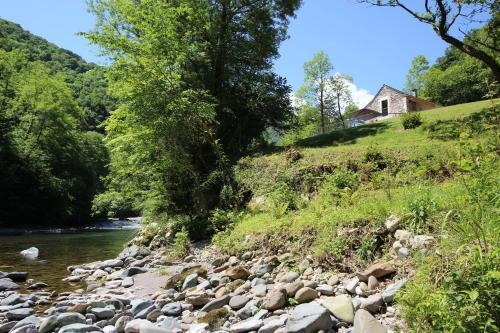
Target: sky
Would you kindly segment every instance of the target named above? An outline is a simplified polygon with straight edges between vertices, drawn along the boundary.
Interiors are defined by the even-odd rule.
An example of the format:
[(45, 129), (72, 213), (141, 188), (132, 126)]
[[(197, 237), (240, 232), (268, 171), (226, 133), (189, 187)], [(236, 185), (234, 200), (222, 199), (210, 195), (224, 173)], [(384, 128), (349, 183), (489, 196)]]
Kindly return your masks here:
[[(439, 39), (428, 25), (419, 22), (397, 8), (381, 8), (360, 4), (355, 0), (304, 0), (304, 4), (297, 13), (296, 18), (291, 20), (288, 33), (290, 37), (280, 46), (280, 56), (275, 63), (275, 71), (286, 78), (295, 92), (303, 82), (303, 64), (313, 57), (315, 53), (322, 50), (328, 54), (337, 72), (351, 76), (355, 80), (352, 89), (355, 102), (362, 108), (384, 83), (399, 89), (404, 87), (405, 77), (414, 57), (423, 53), (432, 64), (443, 53), (448, 44)], [(89, 31), (94, 25), (94, 17), (86, 11), (86, 0), (0, 0), (0, 17), (20, 24), (27, 30), (59, 46), (70, 50), (80, 55), (88, 61), (104, 64), (104, 60), (98, 56), (97, 48), (88, 44), (84, 37), (75, 35), (79, 32)]]

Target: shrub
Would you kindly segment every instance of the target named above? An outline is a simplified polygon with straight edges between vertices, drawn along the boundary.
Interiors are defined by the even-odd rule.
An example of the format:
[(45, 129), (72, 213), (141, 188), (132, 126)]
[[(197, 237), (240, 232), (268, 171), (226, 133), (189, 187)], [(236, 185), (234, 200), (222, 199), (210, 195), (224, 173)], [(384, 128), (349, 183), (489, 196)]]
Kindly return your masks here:
[(412, 129), (416, 128), (422, 125), (423, 121), (422, 117), (420, 113), (413, 112), (411, 113), (407, 113), (401, 117), (401, 122), (405, 130)]
[(416, 232), (421, 231), (425, 227), (431, 216), (435, 212), (437, 208), (437, 204), (432, 198), (427, 195), (416, 198), (408, 204), (409, 214), (409, 224), (412, 230)]
[(175, 234), (173, 243), (169, 246), (167, 251), (167, 255), (166, 255), (168, 259), (179, 259), (189, 254), (191, 250), (191, 244), (189, 239), (189, 235), (186, 229), (182, 228), (183, 229)]

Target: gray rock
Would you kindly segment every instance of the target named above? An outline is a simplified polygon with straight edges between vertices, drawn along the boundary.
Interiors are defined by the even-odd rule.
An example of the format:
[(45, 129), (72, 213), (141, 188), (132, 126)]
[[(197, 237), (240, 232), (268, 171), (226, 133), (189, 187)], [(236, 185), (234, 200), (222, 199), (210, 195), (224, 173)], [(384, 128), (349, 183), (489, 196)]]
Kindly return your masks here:
[(198, 274), (194, 273), (192, 274), (191, 274), (186, 277), (182, 286), (182, 291), (196, 286), (198, 282)]
[(124, 333), (139, 333), (147, 327), (152, 326), (154, 325), (150, 322), (144, 319), (134, 319), (126, 324)]
[(293, 309), (285, 327), (285, 332), (290, 333), (314, 333), (322, 330), (326, 332), (333, 328), (333, 323), (327, 310), (319, 304), (314, 302), (299, 305)]
[(35, 283), (34, 283), (28, 286), (27, 289), (35, 290), (38, 289), (42, 289), (48, 287), (48, 284), (47, 284), (43, 282), (37, 282)]
[(16, 290), (19, 289), (19, 285), (11, 281), (12, 280), (2, 278), (1, 280), (0, 278), (0, 291), (12, 290)]
[(1, 306), (9, 306), (19, 304), (24, 302), (25, 301), (23, 297), (19, 294), (12, 294), (7, 297), (1, 300), (0, 303)]
[(21, 255), (28, 259), (33, 260), (37, 259), (39, 255), (39, 251), (36, 247), (33, 247), (29, 248), (20, 252)]
[(0, 323), (0, 333), (7, 333), (18, 323), (15, 321), (8, 321), (10, 322)]
[(288, 283), (290, 283), (296, 280), (299, 276), (299, 274), (295, 272), (287, 272), (282, 276), (280, 277), (279, 282)]
[(266, 294), (267, 290), (267, 286), (264, 284), (260, 284), (253, 286), (250, 291), (253, 295), (260, 297), (264, 297)]
[(172, 317), (167, 317), (157, 323), (158, 326), (165, 329), (172, 331), (170, 332), (177, 330), (181, 328), (181, 324), (180, 324), (179, 320), (176, 319)]
[(29, 308), (21, 308), (17, 309), (11, 310), (6, 313), (6, 318), (10, 321), (17, 320), (21, 320), (34, 314), (34, 313), (33, 309)]
[(170, 316), (179, 316), (182, 312), (182, 308), (181, 303), (175, 302), (177, 303), (170, 303), (165, 305), (161, 310), (165, 315)]
[(62, 327), (68, 325), (77, 323), (84, 324), (86, 323), (86, 317), (83, 315), (79, 313), (75, 312), (66, 312), (68, 313), (63, 313), (58, 316), (56, 322), (56, 326)]
[(57, 332), (60, 333), (79, 333), (98, 332), (102, 332), (101, 328), (97, 326), (78, 323), (74, 323), (76, 324), (71, 324), (63, 327)]
[(255, 274), (257, 277), (261, 277), (266, 274), (272, 272), (273, 268), (274, 267), (270, 264), (264, 264), (266, 265), (261, 265), (256, 268), (255, 270)]
[(278, 329), (285, 326), (287, 319), (286, 317), (279, 317), (279, 318), (271, 320), (265, 324), (259, 329), (258, 333), (273, 333)]
[(293, 281), (295, 282), (288, 283), (285, 287), (288, 297), (294, 297), (298, 290), (299, 290), (304, 287), (304, 283), (301, 281)]
[(118, 259), (109, 259), (111, 260), (106, 260), (95, 265), (95, 269), (103, 269), (103, 270), (107, 268), (121, 267), (125, 264), (124, 263), (122, 260)]
[(134, 258), (140, 256), (145, 256), (150, 254), (149, 250), (143, 247), (140, 247), (136, 245), (131, 245), (123, 250), (118, 256), (117, 259), (123, 260), (130, 257)]
[(140, 267), (130, 267), (126, 269), (121, 273), (121, 277), (124, 278), (147, 272), (147, 269)]
[(345, 283), (345, 288), (349, 293), (354, 294), (355, 292), (355, 290), (360, 281), (358, 277), (355, 277), (349, 280)]
[(135, 319), (146, 319), (149, 314), (156, 309), (156, 307), (155, 305), (151, 305), (151, 306), (145, 309), (144, 309), (135, 315)]
[(131, 302), (132, 306), (131, 310), (132, 310), (133, 315), (135, 316), (142, 311), (147, 308), (153, 305), (153, 301), (149, 300), (136, 299)]
[(36, 333), (38, 332), (36, 326), (33, 324), (28, 324), (20, 327), (14, 328), (9, 332), (11, 333)]
[(134, 319), (130, 316), (123, 316), (119, 318), (118, 319), (115, 324), (115, 329), (117, 333), (123, 333), (125, 330), (125, 328), (128, 323), (129, 322), (133, 320)]
[(56, 328), (57, 324), (57, 316), (53, 315), (46, 318), (42, 321), (39, 327), (39, 333), (47, 333), (52, 331)]
[(330, 313), (338, 319), (345, 322), (349, 323), (353, 323), (354, 317), (354, 307), (351, 298), (347, 295), (339, 295), (339, 296), (325, 298), (325, 299), (321, 300), (321, 304), (330, 311)]
[(246, 304), (243, 308), (237, 311), (237, 316), (243, 320), (247, 319), (251, 317), (259, 310), (257, 306), (258, 305), (258, 301), (256, 300), (252, 300)]
[(32, 316), (27, 317), (16, 323), (16, 325), (11, 329), (14, 330), (27, 325), (33, 325), (34, 327), (38, 327), (40, 323), (40, 321), (37, 317), (32, 315)]
[(115, 327), (112, 325), (108, 325), (102, 328), (103, 332), (104, 333), (116, 333)]
[(389, 232), (393, 232), (399, 227), (401, 219), (397, 216), (396, 215), (393, 215), (389, 216), (385, 223), (386, 228)]
[(231, 298), (229, 295), (226, 295), (219, 298), (213, 300), (206, 304), (201, 310), (203, 312), (209, 312), (213, 310), (218, 309), (228, 304)]
[(316, 291), (320, 292), (323, 295), (330, 296), (334, 294), (334, 290), (333, 287), (327, 284), (320, 284), (316, 289)]
[(356, 312), (354, 322), (353, 333), (387, 333), (387, 328), (381, 324), (366, 310), (361, 309)]
[(115, 311), (113, 309), (104, 307), (105, 308), (99, 308), (101, 307), (97, 308), (91, 308), (89, 312), (93, 314), (99, 319), (108, 319), (114, 316), (115, 315)]
[(365, 310), (373, 314), (379, 313), (382, 308), (384, 304), (384, 302), (381, 295), (379, 294), (369, 295), (367, 299), (362, 299), (362, 302), (360, 308)]
[(244, 295), (239, 295), (232, 297), (229, 302), (229, 306), (234, 310), (238, 310), (244, 307), (250, 300), (251, 299)]
[(386, 303), (390, 303), (394, 301), (395, 296), (400, 289), (406, 284), (407, 280), (408, 279), (404, 278), (388, 286), (382, 293), (382, 297), (384, 302)]
[(370, 276), (368, 279), (367, 289), (368, 291), (372, 291), (379, 287), (379, 282), (377, 278), (373, 276)]
[(230, 332), (235, 333), (242, 333), (246, 332), (255, 331), (257, 330), (264, 325), (263, 320), (251, 318), (244, 321), (235, 324), (230, 326)]

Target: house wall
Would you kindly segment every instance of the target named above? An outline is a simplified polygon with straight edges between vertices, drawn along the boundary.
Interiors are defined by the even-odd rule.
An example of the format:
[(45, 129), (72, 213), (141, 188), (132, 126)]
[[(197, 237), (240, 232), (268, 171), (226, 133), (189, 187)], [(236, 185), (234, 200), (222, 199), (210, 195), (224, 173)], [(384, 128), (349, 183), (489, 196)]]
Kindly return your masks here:
[(381, 104), (383, 100), (388, 100), (388, 117), (407, 112), (407, 104), (406, 95), (405, 95), (386, 86), (384, 86), (376, 97), (365, 108), (373, 110), (382, 114), (382, 109)]

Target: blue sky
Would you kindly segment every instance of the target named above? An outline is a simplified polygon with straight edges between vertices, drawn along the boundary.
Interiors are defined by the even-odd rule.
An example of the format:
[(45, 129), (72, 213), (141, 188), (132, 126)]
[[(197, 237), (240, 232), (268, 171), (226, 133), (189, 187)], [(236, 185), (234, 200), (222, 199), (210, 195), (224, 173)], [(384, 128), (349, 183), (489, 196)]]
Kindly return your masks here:
[[(400, 10), (392, 8), (378, 8), (360, 4), (355, 0), (305, 0), (303, 6), (297, 13), (297, 18), (292, 20), (289, 30), (290, 39), (284, 42), (280, 49), (281, 57), (276, 61), (275, 68), (279, 74), (285, 76), (295, 90), (301, 85), (303, 78), (302, 64), (311, 58), (316, 52), (323, 50), (329, 55), (336, 71), (352, 76), (356, 87), (357, 100), (365, 100), (384, 83), (401, 89), (404, 85), (405, 77), (413, 57), (422, 53), (432, 62), (442, 54), (447, 45), (436, 36), (429, 26), (415, 20)], [(104, 63), (97, 57), (97, 49), (89, 45), (83, 37), (75, 35), (77, 32), (90, 30), (93, 25), (93, 17), (87, 12), (85, 0), (2, 0), (0, 4), (0, 16), (20, 24), (26, 29), (45, 38), (55, 44), (70, 50), (93, 62)]]

